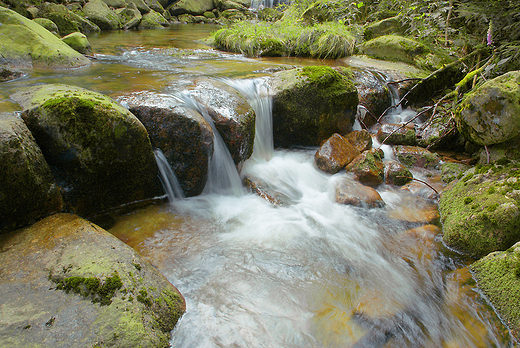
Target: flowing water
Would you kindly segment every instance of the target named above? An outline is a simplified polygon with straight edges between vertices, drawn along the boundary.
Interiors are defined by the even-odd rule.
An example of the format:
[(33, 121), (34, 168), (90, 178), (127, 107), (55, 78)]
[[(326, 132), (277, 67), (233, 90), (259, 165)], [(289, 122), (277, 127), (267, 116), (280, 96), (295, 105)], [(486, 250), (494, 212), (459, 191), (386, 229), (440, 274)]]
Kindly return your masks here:
[[(209, 49), (197, 41), (205, 37), (215, 27), (201, 26), (179, 26), (170, 30), (106, 33), (90, 38), (97, 60), (91, 68), (60, 72), (32, 71), (26, 78), (2, 85), (0, 104), (10, 111), (18, 108), (8, 100), (9, 94), (22, 87), (42, 83), (66, 83), (81, 86), (113, 96), (140, 90), (146, 90), (177, 95), (199, 76), (248, 80), (228, 82), (247, 96), (257, 112), (257, 133), (263, 142), (255, 142), (254, 156), (243, 164), (240, 173), (218, 172), (203, 194), (197, 197), (173, 199), (171, 204), (152, 205), (117, 218), (110, 231), (146, 257), (177, 287), (186, 298), (187, 310), (173, 331), (171, 347), (516, 347), (507, 330), (479, 293), (466, 266), (469, 261), (443, 248), (435, 198), (431, 200), (431, 189), (415, 183), (402, 190), (383, 185), (377, 188), (386, 203), (384, 208), (370, 209), (341, 205), (334, 202), (334, 188), (337, 181), (353, 179), (345, 173), (329, 175), (315, 169), (313, 156), (316, 149), (273, 150), (270, 138), (269, 99), (260, 78), (280, 66), (316, 64), (334, 64), (334, 62), (290, 59), (253, 59)], [(284, 197), (284, 205), (274, 205), (240, 187), (236, 191), (224, 181), (240, 182), (240, 176), (251, 175), (268, 184), (270, 190)], [(438, 172), (413, 172), (418, 177), (440, 187), (434, 180)], [(216, 150), (214, 161), (226, 161), (225, 149)], [(190, 96), (181, 94), (184, 104), (192, 103)], [(215, 148), (219, 141), (215, 131)]]

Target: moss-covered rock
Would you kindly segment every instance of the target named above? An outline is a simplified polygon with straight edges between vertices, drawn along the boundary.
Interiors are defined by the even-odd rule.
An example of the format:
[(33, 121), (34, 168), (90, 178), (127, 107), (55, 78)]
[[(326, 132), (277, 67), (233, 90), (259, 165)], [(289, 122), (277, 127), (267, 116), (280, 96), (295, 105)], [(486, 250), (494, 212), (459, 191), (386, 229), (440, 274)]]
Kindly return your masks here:
[(120, 19), (116, 12), (112, 10), (101, 0), (88, 0), (90, 1), (83, 6), (83, 11), (90, 21), (98, 25), (101, 30), (116, 30), (121, 28)]
[(404, 34), (408, 27), (406, 24), (404, 24), (400, 16), (392, 16), (394, 17), (387, 18), (371, 23), (365, 27), (364, 32), (364, 36), (366, 40), (370, 40), (375, 38), (381, 36), (392, 34), (396, 34), (400, 35)]
[(345, 139), (356, 148), (359, 152), (363, 152), (366, 150), (370, 150), (372, 147), (372, 137), (370, 133), (366, 130), (362, 129), (364, 130), (353, 131), (344, 136)]
[(199, 15), (203, 15), (207, 11), (211, 11), (214, 7), (213, 0), (181, 0), (171, 5), (167, 9), (171, 15), (175, 16), (184, 14)]
[(163, 5), (157, 0), (146, 0), (145, 2), (151, 10), (153, 10), (162, 14), (165, 12), (165, 9)]
[(150, 10), (150, 11), (142, 16), (142, 19), (138, 26), (140, 30), (141, 29), (162, 29), (165, 27), (169, 26), (169, 22), (159, 13), (153, 10)]
[(61, 210), (63, 205), (61, 194), (55, 182), (50, 169), (32, 135), (27, 127), (20, 118), (11, 113), (0, 113), (0, 231), (11, 230), (34, 222), (38, 219)]
[(135, 5), (142, 15), (149, 13), (152, 10), (144, 0), (127, 0), (128, 4), (132, 3)]
[(446, 162), (448, 163), (443, 163), (441, 167), (441, 180), (446, 183), (450, 183), (455, 180), (456, 180), (466, 171), (472, 167), (468, 165), (461, 163), (454, 163)]
[(517, 340), (520, 339), (520, 300), (520, 243), (517, 243), (504, 252), (494, 252), (473, 263), (470, 267), (480, 289), (484, 294), (486, 298), (493, 306), (501, 317), (506, 323), (512, 334)]
[(176, 288), (150, 264), (128, 246), (101, 228), (74, 215), (66, 214), (56, 214), (29, 227), (5, 236), (0, 243), (0, 263), (2, 268), (0, 314), (3, 324), (0, 329), (0, 335), (3, 345), (11, 347), (29, 347), (39, 343), (55, 347), (100, 347), (104, 346), (121, 347), (168, 347), (172, 329), (185, 310), (185, 301)]
[(115, 8), (122, 8), (126, 6), (127, 4), (126, 0), (101, 0), (110, 7)]
[(63, 85), (39, 85), (19, 92), (12, 96), (23, 108), (22, 117), (33, 134), (53, 172), (58, 183), (62, 188), (62, 194), (70, 209), (79, 215), (88, 216), (125, 204), (155, 197), (163, 192), (157, 176), (158, 171), (149, 138), (145, 128), (134, 115), (111, 99), (101, 94), (76, 87)]
[(119, 16), (122, 24), (122, 29), (126, 30), (136, 28), (140, 24), (142, 17), (141, 12), (137, 8), (134, 3), (130, 3), (126, 8), (122, 9), (117, 9), (116, 12)]
[(230, 0), (214, 0), (214, 4), (217, 9), (222, 12), (231, 9), (233, 9), (241, 11), (246, 11), (247, 7), (240, 3), (236, 1)]
[(408, 146), (400, 145), (394, 147), (393, 150), (396, 157), (401, 163), (408, 167), (419, 167), (429, 169), (435, 169), (440, 167), (440, 159), (439, 155), (428, 150), (420, 147), (414, 146)]
[(413, 174), (404, 166), (400, 163), (394, 160), (384, 161), (385, 169), (385, 183), (394, 185), (398, 186), (402, 186), (410, 182), (413, 178)]
[(97, 25), (86, 18), (70, 10), (66, 7), (64, 5), (47, 2), (43, 6), (42, 16), (51, 20), (57, 25), (60, 31), (60, 35), (67, 35), (71, 33), (79, 31), (85, 34), (96, 33), (101, 30)]
[(36, 18), (32, 20), (37, 23), (46, 29), (53, 34), (59, 37), (60, 37), (60, 34), (58, 26), (51, 20), (46, 18)]
[(356, 88), (350, 80), (333, 69), (325, 66), (310, 66), (306, 67), (284, 71), (273, 74), (270, 81), (273, 93), (273, 128), (275, 147), (287, 147), (295, 145), (312, 146), (317, 146), (330, 137), (333, 133), (345, 134), (351, 131), (354, 122), (357, 109), (358, 97)]
[(236, 165), (242, 163), (250, 157), (253, 151), (256, 115), (254, 110), (241, 93), (227, 84), (216, 80), (202, 79), (197, 81), (195, 86), (191, 93), (196, 99), (206, 106), (209, 116), (215, 121), (215, 126), (225, 143)]
[(120, 97), (120, 101), (129, 108), (131, 112), (137, 116), (147, 129), (153, 146), (162, 150), (177, 178), (182, 188), (184, 195), (189, 197), (199, 195), (203, 190), (208, 178), (208, 165), (213, 152), (213, 133), (210, 126), (198, 112), (181, 106), (178, 100), (170, 96), (148, 92), (140, 92)]
[(90, 44), (90, 43), (85, 35), (79, 32), (78, 32), (67, 35), (61, 39), (61, 40), (69, 46), (75, 50), (82, 54), (92, 54), (92, 48)]
[(362, 153), (357, 157), (345, 168), (347, 172), (352, 172), (355, 176), (357, 180), (364, 184), (371, 186), (378, 186), (384, 182), (384, 174), (385, 166), (383, 162), (384, 154), (382, 150), (373, 148)]
[(472, 141), (480, 145), (490, 145), (504, 142), (520, 136), (520, 71), (513, 71), (500, 76), (483, 84), (482, 86), (467, 94), (461, 103), (456, 115), (457, 127), (460, 132), (466, 137)]
[(383, 124), (379, 129), (376, 136), (379, 141), (391, 145), (415, 145), (416, 139), (416, 134), (415, 129), (413, 123), (406, 126), (399, 124)]
[(474, 257), (481, 257), (493, 251), (505, 250), (520, 239), (520, 232), (518, 228), (520, 221), (520, 177), (520, 166), (513, 164), (504, 166), (498, 165), (478, 166), (465, 172), (460, 179), (451, 183), (442, 193), (440, 198), (439, 207), (443, 224), (444, 242), (451, 247)]
[(342, 169), (361, 153), (359, 150), (343, 137), (339, 134), (335, 133), (318, 149), (314, 156), (315, 162), (318, 168), (323, 171), (332, 174), (339, 172)]
[(0, 7), (0, 43), (0, 54), (4, 62), (11, 66), (60, 69), (67, 68), (75, 68), (90, 65), (90, 61), (61, 41), (54, 35), (38, 24), (24, 17), (13, 11)]

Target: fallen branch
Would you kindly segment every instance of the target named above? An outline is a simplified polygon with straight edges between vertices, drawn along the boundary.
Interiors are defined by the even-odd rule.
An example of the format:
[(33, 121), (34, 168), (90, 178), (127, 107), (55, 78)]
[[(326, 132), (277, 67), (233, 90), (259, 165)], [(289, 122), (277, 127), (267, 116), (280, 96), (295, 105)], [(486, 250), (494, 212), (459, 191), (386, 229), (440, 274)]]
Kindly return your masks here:
[(437, 194), (439, 194), (439, 193), (436, 189), (426, 182), (422, 180), (411, 177), (405, 176), (395, 176), (398, 178), (404, 178), (417, 181), (427, 186), (431, 189)]

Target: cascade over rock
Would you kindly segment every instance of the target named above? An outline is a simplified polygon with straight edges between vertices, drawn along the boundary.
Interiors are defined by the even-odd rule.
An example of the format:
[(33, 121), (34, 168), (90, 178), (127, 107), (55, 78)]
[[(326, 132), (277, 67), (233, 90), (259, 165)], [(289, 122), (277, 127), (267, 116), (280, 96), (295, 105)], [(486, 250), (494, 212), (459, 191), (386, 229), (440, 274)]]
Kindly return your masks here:
[(79, 215), (88, 216), (129, 203), (155, 197), (163, 192), (157, 175), (158, 171), (148, 135), (145, 128), (133, 114), (106, 96), (82, 88), (64, 85), (52, 84), (30, 87), (11, 96), (24, 110), (21, 115), (34, 136), (52, 170), (66, 202), (70, 209)]
[(213, 152), (213, 133), (210, 126), (199, 113), (189, 108), (180, 105), (180, 101), (169, 95), (160, 94), (149, 92), (138, 92), (123, 96), (119, 99), (145, 126), (149, 134), (153, 146), (162, 150), (183, 189), (184, 194), (189, 197), (199, 195), (205, 187), (208, 177), (208, 164)]
[(468, 93), (462, 102), (456, 115), (457, 127), (460, 132), (470, 140), (480, 145), (489, 145), (501, 143), (508, 141), (516, 137), (520, 134), (520, 70), (507, 73), (485, 83), (477, 89)]
[(231, 155), (236, 165), (248, 159), (252, 155), (255, 132), (255, 121), (256, 115), (254, 110), (241, 93), (225, 83), (216, 80), (200, 79), (195, 82), (196, 85), (191, 92), (194, 98), (206, 106), (209, 115), (214, 121), (216, 127)]
[(358, 102), (358, 96), (356, 88), (350, 80), (330, 67), (319, 66), (310, 66), (301, 68), (278, 72), (272, 75), (270, 82), (273, 93), (273, 127), (275, 147), (287, 147), (295, 145), (308, 146), (317, 146), (330, 137), (333, 133), (345, 134), (351, 131), (354, 123)]
[(51, 347), (83, 347), (102, 346), (125, 347), (168, 347), (172, 329), (185, 310), (185, 299), (168, 280), (131, 248), (98, 226), (71, 214), (57, 214), (44, 219), (33, 225), (5, 236), (0, 243), (0, 270), (3, 274), (0, 278), (0, 319), (3, 323), (0, 329), (0, 340), (4, 346), (15, 347), (32, 346), (36, 343)]
[(63, 205), (61, 194), (55, 183), (50, 169), (41, 151), (29, 130), (22, 120), (13, 113), (0, 113), (0, 230), (11, 230), (34, 222), (38, 219), (61, 210)]
[(0, 54), (4, 62), (11, 66), (20, 67), (49, 68), (57, 69), (72, 68), (76, 68), (91, 65), (90, 60), (85, 57), (71, 48), (47, 30), (35, 22), (28, 19), (13, 11), (0, 7), (0, 43)]

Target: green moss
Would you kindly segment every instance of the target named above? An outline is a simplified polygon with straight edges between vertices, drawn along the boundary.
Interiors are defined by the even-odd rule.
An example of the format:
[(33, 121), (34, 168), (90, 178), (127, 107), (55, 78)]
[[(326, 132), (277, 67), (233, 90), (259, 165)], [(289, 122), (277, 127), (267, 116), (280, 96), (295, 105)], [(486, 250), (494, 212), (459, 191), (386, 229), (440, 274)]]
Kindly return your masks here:
[(150, 307), (152, 304), (152, 300), (148, 297), (148, 293), (145, 289), (141, 289), (139, 292), (139, 293), (136, 298), (138, 302), (140, 302), (144, 304), (145, 306)]
[(464, 200), (464, 204), (466, 204), (466, 205), (471, 203), (472, 201), (473, 203), (473, 198), (471, 197), (466, 197)]
[(80, 295), (86, 298), (91, 297), (93, 303), (100, 303), (102, 306), (111, 304), (116, 291), (120, 289), (123, 285), (123, 284), (119, 276), (116, 271), (112, 276), (107, 278), (103, 281), (96, 277), (87, 277), (89, 278), (75, 276), (62, 279), (56, 282), (57, 286), (57, 290), (62, 290), (68, 293), (71, 291)]

